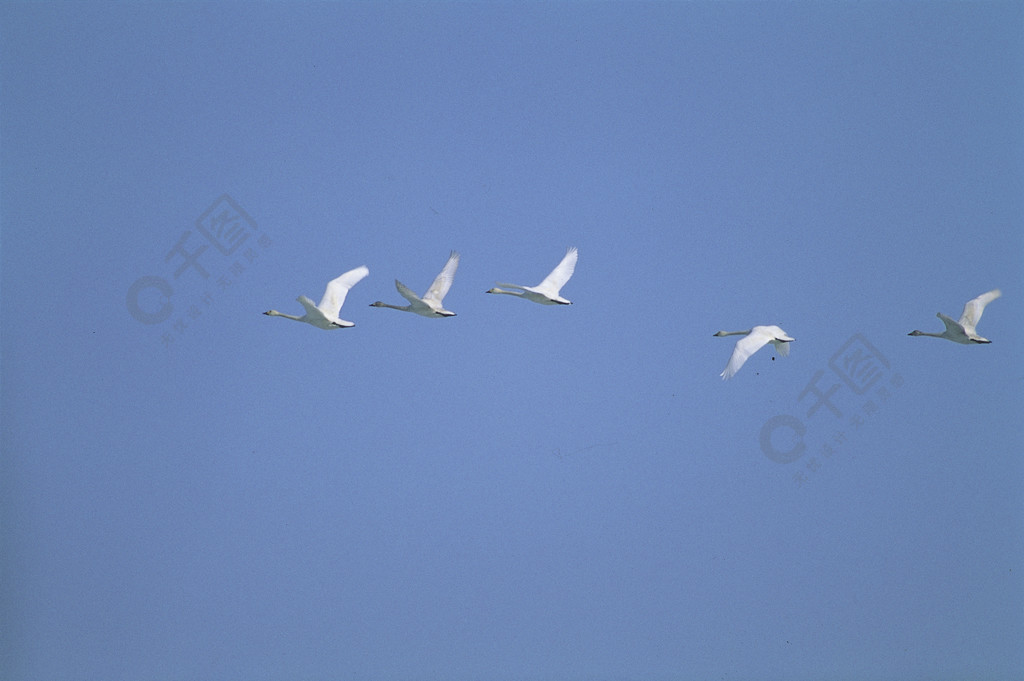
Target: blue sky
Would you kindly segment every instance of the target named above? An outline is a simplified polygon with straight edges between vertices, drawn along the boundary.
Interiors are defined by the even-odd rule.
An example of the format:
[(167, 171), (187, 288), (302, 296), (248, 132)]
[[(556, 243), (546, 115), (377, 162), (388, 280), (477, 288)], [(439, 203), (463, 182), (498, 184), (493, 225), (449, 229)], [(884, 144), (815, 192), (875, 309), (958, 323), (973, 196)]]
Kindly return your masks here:
[[(1024, 8), (1018, 3), (790, 3), (6, 4), (0, 10), (0, 213), (2, 389), (2, 664), (11, 679), (1016, 679), (1024, 663), (1024, 463), (1021, 297), (1024, 293)], [(259, 314), (270, 307), (299, 315), (298, 294), (319, 300), (327, 280), (364, 263), (371, 274), (351, 290), (341, 316), (357, 326), (329, 332)], [(368, 305), (399, 301), (394, 278), (423, 293), (454, 248), (463, 258), (445, 305), (459, 316), (434, 321)], [(497, 281), (537, 284), (572, 245), (580, 263), (563, 292), (575, 305), (548, 307), (483, 293)], [(735, 342), (712, 333), (777, 323), (796, 339), (788, 359), (762, 349), (727, 383), (718, 378)], [(957, 317), (969, 297), (1001, 287), (978, 328), (993, 344), (969, 347), (906, 333), (942, 330), (936, 311)]]

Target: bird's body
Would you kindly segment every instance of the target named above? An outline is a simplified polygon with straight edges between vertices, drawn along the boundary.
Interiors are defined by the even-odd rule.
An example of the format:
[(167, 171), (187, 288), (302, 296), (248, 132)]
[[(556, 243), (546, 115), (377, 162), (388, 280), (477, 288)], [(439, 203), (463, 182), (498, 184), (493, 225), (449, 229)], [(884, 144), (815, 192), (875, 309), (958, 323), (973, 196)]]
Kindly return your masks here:
[[(568, 305), (573, 303), (560, 295), (560, 291), (573, 274), (578, 257), (578, 252), (575, 247), (571, 247), (556, 268), (539, 284), (535, 286), (523, 286), (514, 284), (500, 283), (495, 287), (487, 291), (487, 293), (513, 295), (541, 304), (550, 305)], [(498, 287), (504, 287), (517, 290), (505, 290)]]
[(734, 376), (751, 355), (755, 353), (766, 344), (771, 343), (776, 349), (780, 356), (788, 356), (789, 350), (788, 344), (794, 340), (778, 326), (773, 325), (769, 326), (755, 326), (748, 330), (732, 332), (720, 331), (712, 335), (719, 337), (738, 335), (744, 336), (736, 344), (728, 364), (721, 374), (722, 380), (727, 380)]
[(297, 301), (302, 304), (307, 312), (301, 317), (285, 314), (272, 309), (262, 313), (269, 316), (277, 316), (310, 324), (319, 328), (328, 330), (338, 328), (354, 327), (354, 323), (338, 318), (340, 310), (350, 289), (369, 274), (368, 267), (362, 266), (345, 273), (328, 283), (323, 297), (319, 305), (314, 305), (312, 300), (304, 296), (298, 296)]
[(374, 307), (382, 307), (411, 312), (422, 316), (434, 318), (456, 316), (454, 312), (444, 309), (442, 302), (450, 288), (459, 263), (460, 254), (453, 250), (443, 269), (437, 276), (428, 291), (421, 297), (416, 296), (409, 288), (396, 279), (395, 283), (397, 291), (411, 304), (404, 306), (397, 306), (378, 301), (370, 305)]
[(987, 339), (978, 335), (976, 331), (976, 326), (980, 320), (986, 306), (1001, 295), (1000, 289), (994, 289), (979, 296), (967, 302), (959, 321), (953, 319), (941, 313), (937, 313), (937, 317), (942, 320), (946, 328), (942, 333), (928, 333), (917, 330), (912, 331), (907, 335), (914, 336), (928, 336), (947, 339), (960, 344), (987, 344), (992, 342)]

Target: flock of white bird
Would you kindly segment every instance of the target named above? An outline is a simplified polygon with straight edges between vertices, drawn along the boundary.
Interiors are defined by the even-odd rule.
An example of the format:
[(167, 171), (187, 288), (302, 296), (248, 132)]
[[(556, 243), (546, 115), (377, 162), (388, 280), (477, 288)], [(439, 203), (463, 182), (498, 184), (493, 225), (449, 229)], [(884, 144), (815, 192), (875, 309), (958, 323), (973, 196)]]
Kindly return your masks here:
[[(350, 289), (369, 274), (367, 266), (360, 266), (329, 282), (319, 305), (315, 305), (306, 295), (297, 298), (307, 313), (299, 317), (272, 310), (265, 311), (265, 315), (282, 317), (310, 324), (322, 329), (350, 328), (355, 324), (339, 318), (340, 310)], [(413, 291), (396, 279), (395, 284), (397, 290), (410, 304), (402, 306), (392, 305), (379, 301), (372, 303), (370, 307), (382, 307), (415, 313), (422, 316), (435, 318), (456, 316), (455, 312), (443, 308), (443, 300), (451, 286), (459, 263), (460, 253), (452, 251), (447, 262), (423, 297), (417, 296)], [(549, 305), (567, 305), (572, 303), (560, 295), (561, 289), (573, 274), (579, 253), (575, 247), (570, 247), (561, 261), (540, 284), (533, 286), (499, 283), (499, 287), (516, 290), (506, 290), (497, 287), (490, 289), (487, 293), (518, 296), (537, 303)]]
[[(307, 312), (301, 317), (285, 314), (272, 309), (263, 313), (269, 316), (278, 316), (310, 324), (322, 329), (346, 328), (354, 326), (353, 322), (340, 319), (339, 314), (349, 290), (370, 273), (366, 266), (360, 266), (345, 273), (328, 283), (323, 297), (317, 306), (306, 295), (297, 298)], [(396, 279), (395, 284), (398, 293), (410, 303), (402, 306), (376, 301), (370, 306), (395, 309), (433, 318), (451, 317), (457, 314), (443, 307), (443, 300), (450, 289), (459, 263), (459, 252), (452, 251), (445, 265), (422, 298)], [(485, 293), (512, 295), (544, 305), (568, 305), (573, 303), (560, 295), (561, 290), (573, 274), (578, 258), (577, 248), (570, 247), (560, 262), (545, 279), (535, 286), (499, 283)], [(770, 343), (781, 357), (789, 356), (789, 344), (795, 340), (777, 325), (764, 325), (741, 331), (719, 331), (712, 335), (719, 337), (738, 335), (743, 337), (736, 343), (728, 364), (720, 375), (725, 381), (735, 375), (751, 355)], [(992, 342), (976, 333), (976, 328), (986, 306), (1001, 295), (1000, 289), (993, 289), (967, 302), (959, 321), (937, 312), (946, 327), (942, 333), (930, 333), (914, 330), (907, 335), (942, 338), (961, 344), (986, 344)]]

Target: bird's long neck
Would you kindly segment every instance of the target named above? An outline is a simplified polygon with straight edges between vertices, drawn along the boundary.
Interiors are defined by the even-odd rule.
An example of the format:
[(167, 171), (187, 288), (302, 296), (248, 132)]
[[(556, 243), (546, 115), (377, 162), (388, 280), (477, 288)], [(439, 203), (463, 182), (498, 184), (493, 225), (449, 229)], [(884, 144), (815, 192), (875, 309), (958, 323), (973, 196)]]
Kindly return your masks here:
[(381, 301), (378, 301), (370, 305), (376, 307), (383, 307), (403, 311), (409, 311), (412, 309), (410, 305), (404, 306), (398, 306), (385, 303)]
[(745, 336), (750, 334), (752, 330), (750, 329), (743, 331), (724, 332), (720, 335), (724, 336), (741, 335)]
[(277, 316), (297, 321), (305, 321), (305, 318), (291, 315), (284, 313), (279, 312), (275, 310), (271, 310), (265, 313), (265, 314), (269, 316)]

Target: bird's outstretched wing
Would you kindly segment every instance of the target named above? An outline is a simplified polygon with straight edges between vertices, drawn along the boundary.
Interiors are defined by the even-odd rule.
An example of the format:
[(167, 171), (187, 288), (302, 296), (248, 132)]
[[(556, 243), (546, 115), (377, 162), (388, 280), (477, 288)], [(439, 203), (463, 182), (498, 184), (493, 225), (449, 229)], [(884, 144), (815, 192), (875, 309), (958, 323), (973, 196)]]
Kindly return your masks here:
[(540, 292), (557, 296), (561, 289), (572, 276), (578, 259), (578, 252), (576, 247), (570, 247), (561, 261), (551, 273), (539, 284), (534, 289)]
[(959, 322), (941, 313), (937, 313), (937, 317), (942, 320), (946, 328), (946, 333), (955, 338), (962, 338), (966, 337), (965, 330)]
[(345, 273), (328, 283), (324, 295), (317, 308), (331, 318), (337, 317), (350, 289), (369, 274), (367, 266), (361, 266)]
[(723, 379), (727, 380), (736, 374), (750, 356), (755, 353), (771, 340), (770, 336), (763, 334), (758, 334), (752, 333), (738, 340), (735, 346), (734, 350), (727, 366), (721, 375)]
[(437, 276), (428, 290), (423, 296), (423, 301), (436, 303), (439, 308), (443, 299), (448, 292), (452, 284), (455, 273), (458, 267), (460, 256), (458, 252), (452, 251), (447, 262), (442, 270)]
[(430, 313), (432, 309), (429, 305), (419, 298), (413, 291), (396, 279), (395, 284), (398, 291), (410, 304), (411, 309), (418, 314)]
[(1001, 296), (1001, 291), (998, 289), (994, 289), (966, 302), (959, 324), (969, 331), (973, 332), (981, 318), (985, 308), (992, 301)]
[(410, 289), (398, 280), (396, 278), (395, 283), (397, 291), (408, 301), (414, 306), (423, 306), (423, 301)]

